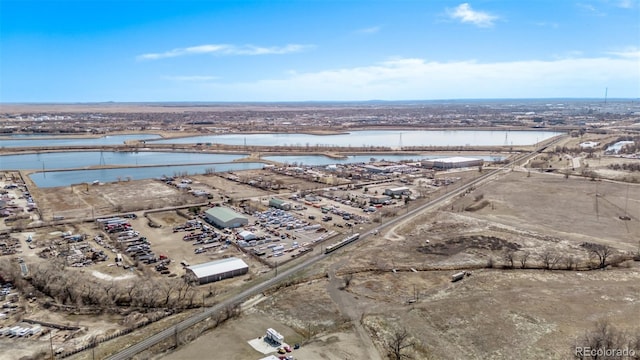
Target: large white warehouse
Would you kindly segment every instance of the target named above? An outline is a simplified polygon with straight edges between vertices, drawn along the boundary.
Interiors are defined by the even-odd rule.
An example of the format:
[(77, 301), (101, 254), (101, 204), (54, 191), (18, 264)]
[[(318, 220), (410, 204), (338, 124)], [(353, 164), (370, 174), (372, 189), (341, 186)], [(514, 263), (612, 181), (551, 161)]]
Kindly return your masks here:
[(435, 159), (424, 161), (422, 162), (423, 166), (436, 169), (444, 169), (461, 168), (478, 166), (482, 165), (484, 161), (482, 159), (463, 157), (450, 157), (448, 158)]
[(231, 257), (233, 258), (228, 258), (195, 265), (187, 267), (187, 278), (195, 282), (198, 282), (200, 285), (246, 274), (248, 271), (248, 266), (242, 259)]

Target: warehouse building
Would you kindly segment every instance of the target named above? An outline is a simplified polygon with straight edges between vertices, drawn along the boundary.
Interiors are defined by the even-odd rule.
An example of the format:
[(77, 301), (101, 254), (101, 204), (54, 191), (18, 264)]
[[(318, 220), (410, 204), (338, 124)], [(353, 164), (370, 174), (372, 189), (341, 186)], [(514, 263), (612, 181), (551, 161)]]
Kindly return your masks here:
[(211, 224), (220, 228), (234, 228), (244, 226), (248, 224), (248, 218), (245, 216), (225, 207), (213, 207), (205, 212), (205, 220)]
[(441, 170), (446, 169), (473, 167), (482, 165), (484, 161), (482, 159), (462, 157), (451, 157), (449, 158), (435, 159), (423, 162), (423, 166)]
[(275, 198), (271, 198), (269, 201), (269, 206), (272, 207), (283, 210), (290, 210), (291, 208), (291, 204), (281, 199)]
[(384, 194), (384, 195), (391, 196), (410, 194), (410, 189), (407, 187), (398, 187), (396, 188), (389, 188), (385, 189)]
[(228, 258), (190, 266), (185, 269), (187, 270), (186, 277), (191, 281), (196, 282), (200, 285), (246, 274), (248, 271), (248, 266), (242, 259), (232, 257)]
[(391, 201), (391, 197), (387, 195), (378, 195), (374, 196), (370, 196), (369, 200), (371, 204), (384, 204), (389, 201)]

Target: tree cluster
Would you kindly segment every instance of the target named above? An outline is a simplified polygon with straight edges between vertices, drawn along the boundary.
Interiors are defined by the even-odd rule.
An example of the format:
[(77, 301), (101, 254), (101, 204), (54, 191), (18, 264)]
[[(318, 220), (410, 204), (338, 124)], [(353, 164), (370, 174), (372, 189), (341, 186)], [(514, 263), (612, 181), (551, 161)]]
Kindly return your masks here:
[[(573, 352), (576, 359), (595, 359), (610, 360), (608, 359), (625, 360), (640, 359), (640, 328), (635, 330), (635, 333), (621, 331), (607, 321), (598, 321), (591, 330), (586, 331), (583, 335), (575, 340), (575, 349)], [(584, 351), (589, 348), (589, 353)]]
[(633, 172), (640, 171), (640, 163), (626, 163), (618, 164), (620, 163), (616, 163), (614, 164), (610, 164), (609, 163), (608, 168), (614, 170), (620, 170), (629, 171)]
[(141, 309), (176, 308), (187, 308), (196, 306), (196, 288), (181, 278), (146, 279), (142, 281), (104, 281), (87, 274), (79, 272), (74, 269), (66, 269), (60, 262), (54, 261), (31, 266), (29, 278), (24, 279), (14, 270), (19, 268), (6, 259), (0, 259), (0, 273), (6, 278), (13, 281), (17, 288), (26, 294), (35, 294), (39, 293), (49, 297), (55, 302), (49, 306), (60, 305), (74, 307), (93, 307), (100, 310), (106, 310), (124, 307), (132, 307)]

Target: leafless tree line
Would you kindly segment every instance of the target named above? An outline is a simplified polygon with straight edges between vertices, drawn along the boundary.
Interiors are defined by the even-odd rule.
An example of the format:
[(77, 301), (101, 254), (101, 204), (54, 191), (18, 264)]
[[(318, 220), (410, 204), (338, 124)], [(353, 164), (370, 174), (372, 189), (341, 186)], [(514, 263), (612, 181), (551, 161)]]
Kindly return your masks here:
[(20, 275), (18, 266), (7, 259), (0, 259), (0, 273), (5, 277), (13, 281), (17, 288), (26, 294), (43, 294), (53, 299), (54, 303), (49, 303), (50, 306), (60, 305), (76, 307), (93, 307), (100, 310), (107, 310), (116, 308), (131, 307), (142, 309), (174, 308), (187, 308), (201, 305), (197, 298), (198, 292), (194, 286), (180, 278), (146, 279), (136, 279), (132, 281), (104, 281), (87, 274), (65, 269), (63, 265), (55, 261), (33, 265), (30, 270), (30, 277), (25, 279)]
[[(549, 250), (545, 250), (533, 258), (531, 253), (527, 251), (522, 252), (518, 254), (513, 250), (509, 250), (503, 254), (504, 267), (511, 269), (518, 267), (522, 269), (526, 269), (534, 259), (539, 261), (538, 264), (545, 270), (561, 269), (566, 270), (570, 270), (577, 269), (580, 264), (579, 258), (572, 255), (562, 254)], [(581, 245), (587, 252), (588, 259), (587, 262), (587, 268), (604, 268), (610, 265), (616, 265), (625, 260), (625, 258), (621, 256), (614, 257), (615, 251), (612, 247), (605, 245), (593, 243), (584, 243)]]

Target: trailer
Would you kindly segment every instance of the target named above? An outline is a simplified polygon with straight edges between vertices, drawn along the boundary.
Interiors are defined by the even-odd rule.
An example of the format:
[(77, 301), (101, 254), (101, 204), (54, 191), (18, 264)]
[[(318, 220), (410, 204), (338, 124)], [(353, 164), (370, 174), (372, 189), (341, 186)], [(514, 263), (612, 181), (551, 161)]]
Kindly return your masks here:
[(271, 344), (274, 345), (278, 346), (284, 343), (284, 337), (275, 330), (271, 328), (268, 328), (264, 339)]
[(466, 272), (462, 271), (464, 272), (459, 272), (453, 275), (452, 276), (452, 282), (456, 282), (462, 280), (466, 274)]

